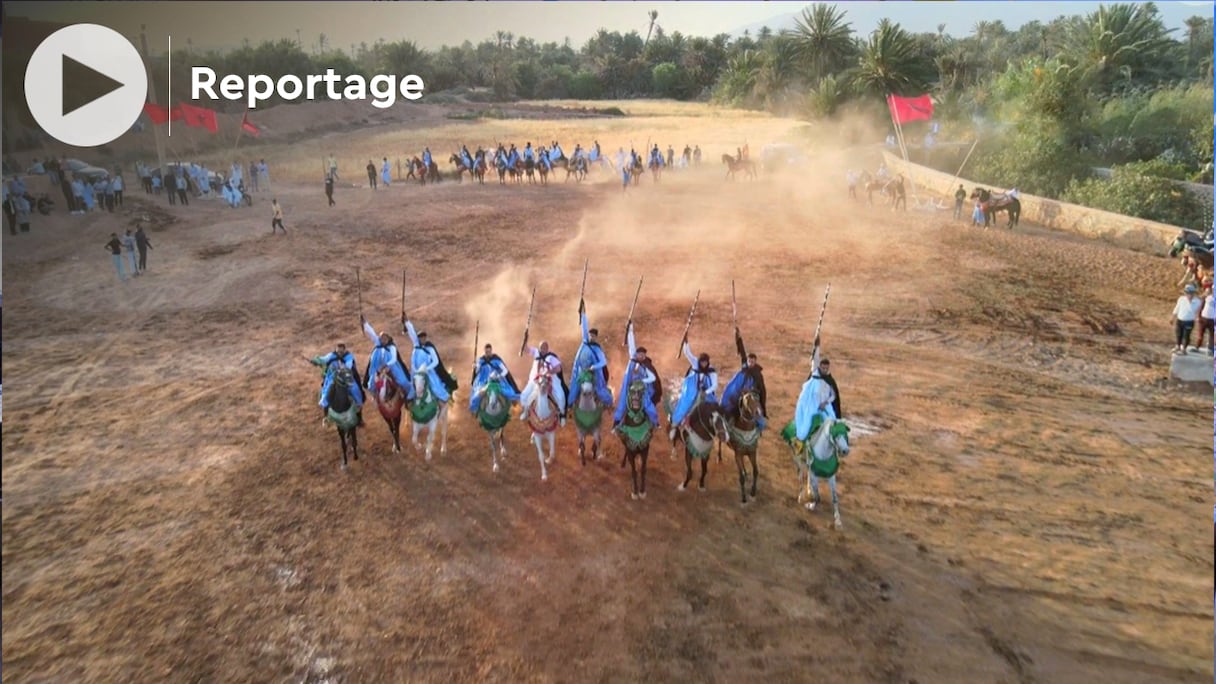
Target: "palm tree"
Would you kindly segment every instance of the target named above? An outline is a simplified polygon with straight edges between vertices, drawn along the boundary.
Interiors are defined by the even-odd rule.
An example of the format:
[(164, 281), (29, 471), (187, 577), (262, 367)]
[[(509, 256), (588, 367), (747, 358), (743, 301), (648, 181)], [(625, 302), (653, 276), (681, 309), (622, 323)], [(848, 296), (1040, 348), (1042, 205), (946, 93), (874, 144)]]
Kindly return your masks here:
[(884, 18), (862, 47), (862, 53), (854, 73), (854, 82), (859, 89), (883, 96), (890, 94), (919, 94), (924, 92), (933, 76), (933, 66), (916, 48), (916, 42), (900, 25)]
[(647, 34), (646, 38), (644, 42), (644, 46), (649, 41), (651, 34), (655, 27), (658, 14), (657, 10), (652, 10), (648, 13), (649, 19), (649, 25)]
[(753, 50), (745, 50), (728, 60), (725, 68), (719, 78), (719, 97), (729, 103), (750, 105), (754, 103), (756, 87), (760, 77), (761, 70), (764, 66), (764, 61), (760, 54)]
[(757, 75), (756, 94), (765, 100), (770, 109), (785, 102), (798, 73), (799, 55), (795, 41), (787, 36), (781, 36), (766, 43), (763, 49), (764, 62)]
[(1168, 36), (1174, 29), (1165, 29), (1153, 4), (1139, 5), (1125, 4), (1103, 5), (1095, 12), (1083, 17), (1078, 17), (1069, 22), (1060, 39), (1060, 50), (1071, 62), (1084, 70), (1086, 78), (1093, 81), (1095, 89), (1108, 92), (1121, 77), (1129, 81), (1159, 76), (1168, 70), (1174, 60), (1169, 59), (1170, 55), (1179, 45)]
[(846, 12), (837, 9), (835, 5), (818, 4), (804, 10), (795, 22), (795, 28), (784, 33), (792, 38), (799, 58), (808, 70), (807, 82), (816, 83), (825, 76), (843, 70), (855, 54), (855, 44), (852, 37), (853, 31), (850, 23), (844, 21)]

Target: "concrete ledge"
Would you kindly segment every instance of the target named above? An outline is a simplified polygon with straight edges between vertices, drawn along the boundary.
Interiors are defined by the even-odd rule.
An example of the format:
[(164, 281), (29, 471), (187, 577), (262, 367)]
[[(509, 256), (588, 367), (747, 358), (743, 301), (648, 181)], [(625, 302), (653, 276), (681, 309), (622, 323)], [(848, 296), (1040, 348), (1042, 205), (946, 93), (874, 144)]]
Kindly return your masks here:
[(1211, 385), (1216, 385), (1216, 367), (1212, 357), (1200, 351), (1186, 353), (1185, 355), (1173, 353), (1170, 364), (1170, 377), (1185, 382), (1206, 382)]
[[(1048, 227), (1106, 241), (1116, 245), (1165, 257), (1174, 240), (1183, 229), (1179, 227), (1021, 193), (1022, 219)], [(902, 172), (911, 181), (925, 190), (952, 198), (959, 184), (963, 184), (969, 194), (974, 187), (991, 187), (984, 184), (938, 171), (921, 165), (909, 163), (887, 150), (882, 150), (887, 167), (896, 172)], [(991, 188), (995, 190), (1006, 190), (1010, 188)]]

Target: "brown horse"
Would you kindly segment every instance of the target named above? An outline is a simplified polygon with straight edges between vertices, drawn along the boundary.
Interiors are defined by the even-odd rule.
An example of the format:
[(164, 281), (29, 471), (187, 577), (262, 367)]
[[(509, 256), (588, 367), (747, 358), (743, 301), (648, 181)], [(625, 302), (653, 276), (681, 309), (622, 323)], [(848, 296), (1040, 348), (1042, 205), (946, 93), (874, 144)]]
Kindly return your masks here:
[[(633, 382), (627, 392), (625, 414), (620, 424), (614, 427), (613, 431), (620, 438), (625, 450), (625, 457), (630, 464), (632, 480), (631, 498), (635, 500), (646, 498), (646, 477), (648, 457), (651, 439), (655, 431), (655, 425), (651, 423), (644, 407), (644, 395), (648, 389), (643, 382)], [(641, 464), (639, 485), (639, 470), (636, 463), (640, 457)]]
[(663, 163), (652, 157), (648, 165), (654, 181), (655, 183), (659, 182), (663, 167)]
[(429, 181), (432, 183), (437, 183), (442, 179), (437, 164), (432, 160), (429, 166), (425, 165), (419, 157), (416, 156), (410, 160), (407, 178), (416, 177), (420, 183), (425, 185)]
[(639, 184), (641, 175), (645, 172), (645, 167), (640, 156), (632, 164), (630, 171), (632, 184), (636, 186)]
[(740, 171), (745, 172), (745, 177), (753, 179), (758, 178), (755, 163), (747, 159), (737, 159), (728, 154), (722, 154), (722, 161), (728, 168), (726, 179), (733, 180), (736, 173)]
[(378, 371), (373, 385), (375, 393), (374, 398), (378, 409), (387, 424), (393, 439), (393, 453), (400, 453), (400, 427), (402, 419), (402, 411), (405, 400), (404, 394), (393, 378), (388, 366), (384, 366)]
[(724, 413), (719, 405), (701, 400), (690, 412), (685, 425), (672, 430), (678, 430), (678, 439), (684, 443), (686, 470), (686, 478), (677, 490), (684, 491), (692, 478), (692, 461), (694, 457), (701, 461), (701, 470), (699, 482), (699, 491), (706, 491), (705, 481), (710, 453), (716, 438), (719, 446), (719, 460), (721, 460), (721, 444), (729, 440), (727, 421)]
[(1011, 230), (1019, 224), (1021, 204), (1018, 199), (1007, 194), (995, 194), (984, 188), (976, 187), (969, 197), (974, 200), (978, 199), (984, 216), (985, 228), (996, 224), (995, 214), (1003, 211), (1007, 213), (1009, 220), (1007, 227)]
[(457, 153), (453, 153), (449, 159), (450, 163), (455, 167), (455, 171), (458, 183), (462, 183), (464, 173), (468, 172), (472, 180), (475, 174), (474, 169), (469, 168)]
[(746, 472), (744, 457), (750, 459), (752, 470), (751, 498), (756, 498), (758, 472), (757, 457), (760, 434), (758, 420), (762, 415), (759, 393), (754, 390), (749, 390), (740, 397), (737, 414), (728, 418), (727, 425), (729, 439), (728, 444), (734, 453), (738, 471), (742, 503), (746, 504), (748, 500), (746, 485)]

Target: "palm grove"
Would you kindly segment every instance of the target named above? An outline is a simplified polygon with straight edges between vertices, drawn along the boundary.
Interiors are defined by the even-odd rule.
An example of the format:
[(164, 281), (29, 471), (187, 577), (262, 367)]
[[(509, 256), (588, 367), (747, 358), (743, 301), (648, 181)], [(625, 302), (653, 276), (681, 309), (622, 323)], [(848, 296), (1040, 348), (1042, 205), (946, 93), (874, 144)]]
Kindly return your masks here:
[[(999, 20), (980, 22), (962, 39), (947, 35), (944, 23), (936, 33), (912, 33), (885, 19), (866, 36), (850, 24), (847, 9), (819, 4), (804, 9), (792, 30), (777, 32), (766, 29), (739, 38), (690, 36), (662, 30), (653, 11), (643, 31), (623, 33), (600, 30), (578, 50), (570, 43), (542, 43), (500, 31), (484, 41), (426, 51), (407, 41), (331, 46), (322, 34), (307, 52), (298, 37), (205, 56), (208, 63), (229, 73), (262, 73), (275, 77), (333, 68), (339, 73), (419, 74), (426, 80), (427, 102), (451, 102), (456, 94), (480, 103), (521, 99), (613, 99), (653, 97), (708, 101), (724, 106), (758, 109), (809, 120), (868, 119), (877, 131), (890, 124), (884, 100), (886, 94), (935, 96), (937, 117), (950, 139), (979, 142), (963, 176), (998, 187), (1014, 186), (1031, 193), (1194, 228), (1210, 226), (1210, 206), (1169, 180), (1212, 182), (1213, 132), (1213, 18), (1193, 16), (1182, 33), (1166, 29), (1153, 3), (1104, 5), (1090, 15), (1062, 16), (1048, 23), (1032, 21), (1012, 32)], [(923, 161), (954, 174), (961, 155), (941, 154)], [(178, 82), (188, 82), (187, 55), (173, 61)], [(1111, 180), (1093, 178), (1093, 167), (1113, 168)], [(906, 133), (910, 141), (918, 139), (913, 124)]]

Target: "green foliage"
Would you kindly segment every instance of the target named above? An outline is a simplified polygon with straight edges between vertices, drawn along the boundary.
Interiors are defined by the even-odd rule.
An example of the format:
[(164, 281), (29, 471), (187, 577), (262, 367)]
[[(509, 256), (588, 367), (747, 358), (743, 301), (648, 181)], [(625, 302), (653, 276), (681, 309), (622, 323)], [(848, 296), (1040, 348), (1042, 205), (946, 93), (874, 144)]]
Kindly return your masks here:
[(973, 155), (971, 175), (978, 181), (999, 188), (1016, 187), (1030, 194), (1054, 198), (1075, 178), (1087, 178), (1090, 174), (1089, 165), (1067, 142), (1063, 131), (1047, 122), (1040, 122), (1037, 127), (1010, 131), (1005, 134), (981, 139)]
[(852, 76), (858, 89), (883, 98), (888, 94), (907, 95), (923, 94), (937, 73), (930, 57), (916, 50), (916, 42), (899, 24), (883, 19), (861, 48), (861, 54)]
[(652, 73), (653, 82), (656, 94), (661, 97), (670, 98), (676, 97), (684, 91), (683, 76), (680, 68), (672, 62), (665, 62), (655, 66)]
[(1162, 89), (1149, 95), (1139, 94), (1111, 100), (1102, 108), (1096, 128), (1100, 140), (1098, 154), (1109, 165), (1152, 159), (1168, 153), (1181, 163), (1197, 167), (1211, 161), (1213, 93), (1211, 85), (1195, 85)]
[(1184, 60), (1186, 52), (1170, 37), (1153, 3), (1103, 5), (1090, 15), (1070, 19), (1058, 41), (1063, 58), (1081, 69), (1091, 92), (1101, 95), (1133, 89), (1138, 79), (1170, 76)]
[(1085, 96), (1080, 69), (1057, 60), (1044, 61), (1036, 58), (1031, 58), (1009, 66), (993, 83), (992, 94), (999, 104), (997, 114), (1005, 122), (1016, 123), (1026, 120), (1035, 121), (1041, 119), (1052, 122), (1071, 132), (1078, 129), (1088, 113), (1090, 102)]
[(1207, 213), (1204, 203), (1176, 183), (1166, 179), (1142, 175), (1133, 166), (1123, 166), (1114, 168), (1112, 179), (1089, 179), (1070, 183), (1061, 198), (1066, 201), (1117, 213), (1199, 230), (1207, 230)]

